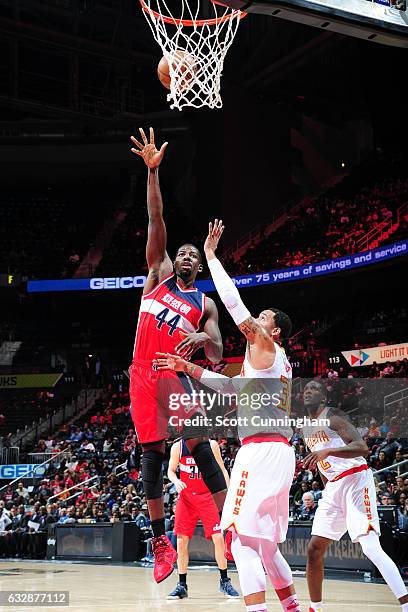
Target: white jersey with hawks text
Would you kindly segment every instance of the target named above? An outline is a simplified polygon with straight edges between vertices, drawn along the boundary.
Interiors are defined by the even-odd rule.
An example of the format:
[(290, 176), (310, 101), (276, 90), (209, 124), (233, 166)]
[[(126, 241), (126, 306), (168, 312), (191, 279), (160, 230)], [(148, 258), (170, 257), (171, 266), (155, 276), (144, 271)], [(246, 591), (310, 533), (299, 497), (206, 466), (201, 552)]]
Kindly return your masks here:
[[(326, 425), (318, 426), (307, 426), (303, 428), (303, 433), (305, 442), (311, 452), (332, 448), (340, 448), (347, 445), (341, 438), (339, 434)], [(349, 458), (341, 458), (328, 455), (326, 460), (322, 461), (317, 464), (320, 472), (330, 481), (336, 480), (342, 474), (353, 469), (367, 464), (363, 457)], [(330, 420), (330, 408), (326, 407), (323, 411), (318, 414), (315, 418), (321, 421)]]

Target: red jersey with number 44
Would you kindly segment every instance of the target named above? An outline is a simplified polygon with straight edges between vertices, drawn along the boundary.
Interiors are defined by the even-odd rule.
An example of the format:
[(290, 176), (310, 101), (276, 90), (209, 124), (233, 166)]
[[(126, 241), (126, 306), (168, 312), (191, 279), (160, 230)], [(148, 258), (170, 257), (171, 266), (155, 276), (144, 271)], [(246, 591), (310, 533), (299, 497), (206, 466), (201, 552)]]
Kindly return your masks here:
[(181, 440), (181, 449), (179, 466), (180, 474), (180, 480), (187, 485), (187, 489), (183, 489), (182, 494), (188, 493), (189, 494), (196, 494), (209, 493), (209, 490), (205, 483), (193, 457), (191, 455), (184, 440)]
[(189, 333), (198, 331), (205, 308), (205, 294), (196, 288), (182, 289), (178, 286), (176, 274), (172, 274), (159, 283), (152, 291), (142, 296), (133, 354), (133, 360), (152, 361), (156, 356), (156, 352), (164, 352), (175, 353), (175, 349), (184, 337), (179, 331)]

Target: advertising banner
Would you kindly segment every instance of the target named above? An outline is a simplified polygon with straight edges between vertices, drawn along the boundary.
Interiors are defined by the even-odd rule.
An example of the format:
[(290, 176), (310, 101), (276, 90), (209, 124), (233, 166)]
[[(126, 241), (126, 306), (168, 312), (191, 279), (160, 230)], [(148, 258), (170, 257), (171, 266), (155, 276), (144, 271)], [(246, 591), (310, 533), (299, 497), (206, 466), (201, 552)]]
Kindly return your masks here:
[(401, 360), (408, 358), (408, 342), (404, 342), (404, 343), (367, 348), (359, 350), (343, 351), (342, 354), (351, 367), (358, 367), (371, 365), (375, 362), (379, 364)]
[[(246, 275), (233, 277), (236, 286), (246, 288), (307, 279), (383, 262), (396, 257), (408, 254), (408, 239), (399, 242), (356, 254), (352, 254), (329, 260), (313, 263), (303, 266), (291, 267)], [(71, 291), (94, 291), (142, 289), (146, 281), (146, 276), (133, 276), (82, 279), (44, 280), (27, 281), (27, 292), (31, 293), (42, 292)], [(200, 290), (207, 292), (216, 291), (212, 280), (198, 280), (196, 285)]]

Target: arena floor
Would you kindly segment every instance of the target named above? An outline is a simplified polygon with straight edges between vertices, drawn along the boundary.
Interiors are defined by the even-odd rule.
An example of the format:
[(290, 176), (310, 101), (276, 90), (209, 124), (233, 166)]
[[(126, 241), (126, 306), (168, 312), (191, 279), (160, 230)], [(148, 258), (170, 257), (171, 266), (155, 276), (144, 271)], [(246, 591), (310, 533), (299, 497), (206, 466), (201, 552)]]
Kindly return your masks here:
[[(236, 600), (225, 599), (218, 591), (218, 572), (213, 569), (192, 569), (189, 573), (189, 598), (181, 601), (167, 601), (166, 596), (175, 585), (177, 573), (160, 585), (156, 585), (153, 581), (151, 569), (125, 565), (92, 564), (61, 562), (24, 562), (16, 560), (0, 562), (0, 577), (1, 591), (70, 591), (69, 612), (83, 612), (96, 610), (100, 612), (114, 612), (118, 611), (141, 612), (163, 611), (172, 612), (216, 612), (226, 606), (229, 612), (241, 612), (245, 609), (242, 599)], [(353, 581), (327, 579), (325, 589), (325, 612), (352, 612), (356, 609), (360, 612), (391, 612), (400, 608), (385, 585)], [(295, 584), (304, 610), (308, 610), (307, 584), (304, 576), (295, 576)], [(268, 612), (279, 612), (281, 608), (277, 601), (273, 592), (268, 592)], [(64, 607), (25, 606), (17, 606), (21, 610), (64, 610)], [(232, 571), (231, 576), (235, 586), (239, 587), (237, 573)], [(6, 610), (10, 608), (0, 605), (0, 610)]]

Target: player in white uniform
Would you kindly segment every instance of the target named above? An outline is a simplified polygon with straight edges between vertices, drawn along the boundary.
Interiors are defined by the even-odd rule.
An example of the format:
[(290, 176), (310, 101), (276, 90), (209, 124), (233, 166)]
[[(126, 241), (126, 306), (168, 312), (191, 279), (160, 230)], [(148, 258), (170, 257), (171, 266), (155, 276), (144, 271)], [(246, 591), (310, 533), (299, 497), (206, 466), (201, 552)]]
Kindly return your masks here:
[[(268, 426), (249, 422), (248, 426), (239, 429), (242, 445), (236, 456), (221, 521), (222, 528), (232, 535), (231, 547), (238, 571), (241, 587), (248, 612), (266, 611), (265, 595), (266, 585), (266, 571), (285, 611), (300, 612), (299, 603), (294, 589), (291, 570), (278, 548), (278, 543), (285, 541), (288, 525), (289, 503), (289, 492), (293, 479), (295, 467), (294, 452), (288, 441), (292, 435), (292, 430), (284, 424)], [(292, 370), (284, 351), (279, 345), (280, 339), (289, 335), (291, 326), (289, 317), (280, 310), (273, 308), (262, 311), (257, 319), (253, 318), (241, 300), (238, 290), (214, 254), (224, 228), (221, 221), (209, 225), (209, 233), (204, 248), (210, 270), (217, 292), (239, 328), (247, 339), (246, 355), (240, 377), (233, 379), (234, 387), (239, 389), (238, 416), (242, 415), (241, 394), (246, 393), (253, 396), (261, 390), (279, 389), (277, 405), (269, 405), (262, 415), (281, 420), (290, 412), (290, 384)], [(158, 369), (169, 368), (184, 372), (218, 391), (231, 393), (231, 379), (204, 369), (173, 355), (158, 354)], [(248, 415), (260, 416), (247, 409), (243, 412)]]
[(311, 452), (304, 461), (305, 468), (316, 464), (326, 485), (313, 521), (312, 534), (308, 549), (307, 578), (311, 601), (309, 612), (322, 612), (322, 586), (324, 574), (324, 555), (332, 540), (338, 541), (348, 531), (352, 541), (360, 543), (364, 553), (377, 568), (392, 591), (401, 604), (403, 612), (408, 612), (408, 596), (406, 587), (394, 562), (382, 549), (379, 540), (380, 528), (377, 510), (376, 494), (373, 476), (364, 457), (368, 452), (368, 447), (345, 414), (326, 406), (326, 387), (321, 381), (309, 381), (304, 390), (304, 403), (312, 419), (330, 420), (330, 426), (303, 427), (303, 434), (307, 445)]

